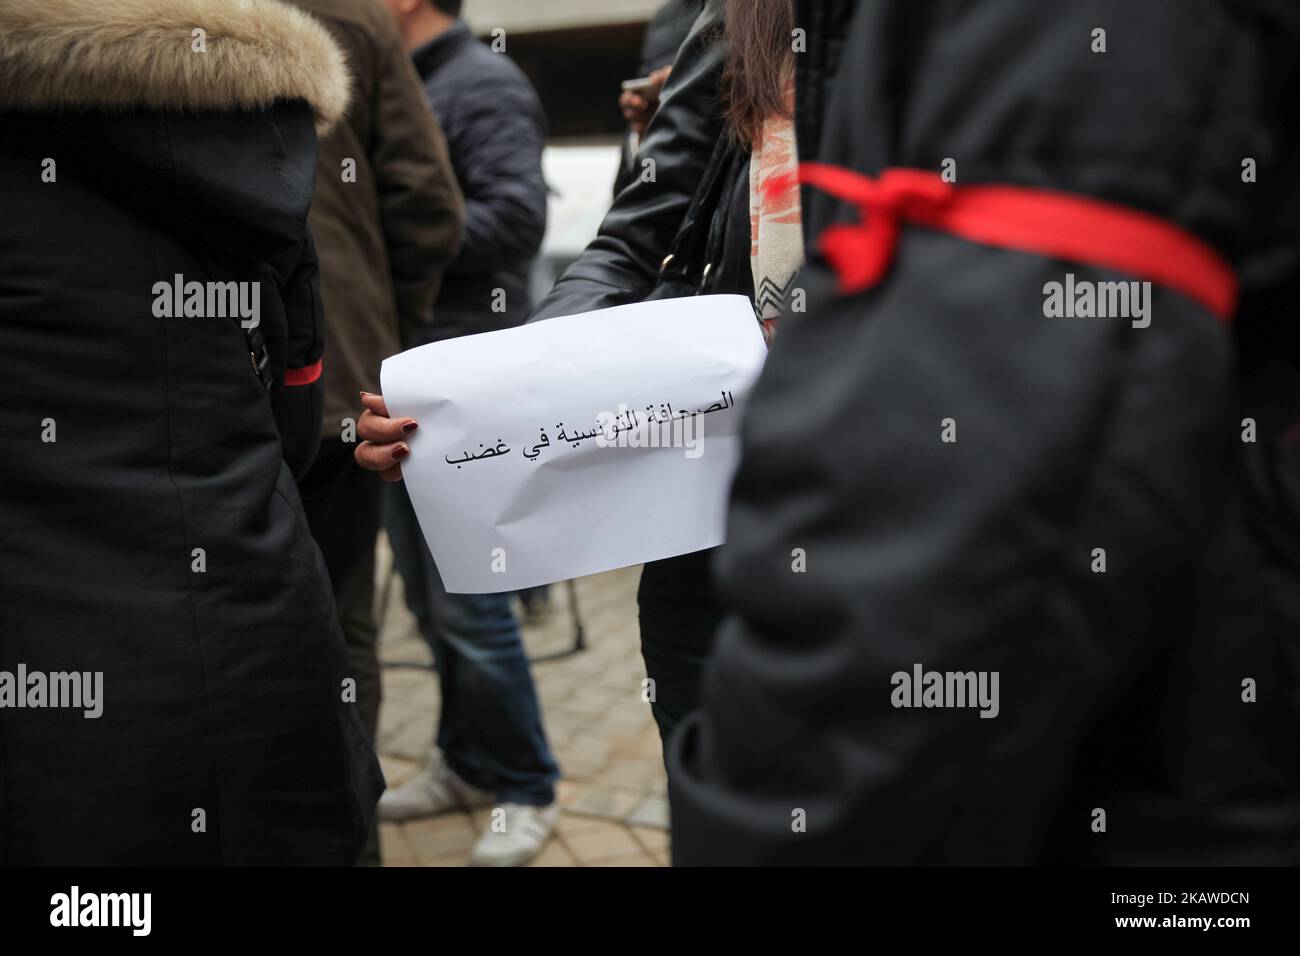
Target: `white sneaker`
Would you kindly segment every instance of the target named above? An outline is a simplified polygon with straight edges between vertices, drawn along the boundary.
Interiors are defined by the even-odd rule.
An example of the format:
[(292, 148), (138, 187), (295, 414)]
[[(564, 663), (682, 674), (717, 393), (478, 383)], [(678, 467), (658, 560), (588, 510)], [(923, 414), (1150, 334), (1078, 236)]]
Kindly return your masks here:
[(461, 778), (449, 765), (441, 753), (435, 750), (428, 766), (398, 788), (385, 791), (379, 800), (378, 809), (380, 819), (387, 821), (399, 821), (438, 814), (454, 809), (470, 809), (490, 803), (493, 797), (491, 792), (478, 789)]
[(516, 867), (527, 864), (541, 852), (552, 833), (559, 815), (559, 806), (553, 803), (543, 807), (515, 804), (505, 804), (499, 808), (503, 813), (497, 814), (495, 808), (488, 827), (475, 846), (470, 859), (470, 866)]

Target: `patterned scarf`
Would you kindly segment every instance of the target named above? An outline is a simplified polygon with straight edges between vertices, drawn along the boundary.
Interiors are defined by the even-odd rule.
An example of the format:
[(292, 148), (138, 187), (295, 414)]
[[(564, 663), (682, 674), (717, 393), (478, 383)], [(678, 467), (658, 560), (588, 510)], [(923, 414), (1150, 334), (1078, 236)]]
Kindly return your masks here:
[[(795, 177), (789, 177), (790, 187), (770, 193), (763, 188), (772, 177), (796, 171), (798, 164), (797, 144), (793, 119), (773, 114), (764, 121), (761, 134), (753, 146), (750, 167), (751, 264), (755, 294), (755, 311), (766, 340), (770, 342), (775, 333), (777, 319), (787, 310), (792, 278), (804, 263), (800, 194)], [(788, 112), (793, 115), (794, 89), (792, 80), (787, 93)]]

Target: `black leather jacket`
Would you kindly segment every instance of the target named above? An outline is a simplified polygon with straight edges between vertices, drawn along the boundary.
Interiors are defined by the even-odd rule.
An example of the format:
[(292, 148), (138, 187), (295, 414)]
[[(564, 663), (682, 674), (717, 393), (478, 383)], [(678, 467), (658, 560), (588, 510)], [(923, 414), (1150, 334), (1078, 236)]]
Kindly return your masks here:
[[(535, 310), (530, 321), (571, 314), (643, 300), (653, 291), (665, 256), (686, 215), (718, 140), (727, 136), (719, 90), (726, 52), (722, 2), (710, 0), (683, 44), (636, 159), (638, 172), (652, 159), (654, 178), (638, 177), (618, 195), (595, 238)], [(799, 1), (795, 22), (805, 30), (806, 51), (796, 57), (796, 120), (800, 160), (814, 160), (820, 147), (822, 107), (837, 68), (844, 32), (858, 0)], [(753, 294), (748, 262), (750, 235), (747, 180), (742, 176), (735, 189), (723, 198), (715, 214), (726, 219), (719, 224), (725, 233), (711, 291)]]
[(535, 311), (530, 321), (583, 312), (642, 300), (650, 293), (666, 252), (690, 204), (697, 185), (724, 125), (717, 94), (726, 51), (721, 39), (722, 5), (711, 1), (696, 22), (683, 45), (661, 96), (661, 105), (648, 128), (635, 160), (638, 173), (647, 161), (653, 161), (654, 181), (640, 175), (618, 195), (602, 224), (597, 236), (563, 275)]

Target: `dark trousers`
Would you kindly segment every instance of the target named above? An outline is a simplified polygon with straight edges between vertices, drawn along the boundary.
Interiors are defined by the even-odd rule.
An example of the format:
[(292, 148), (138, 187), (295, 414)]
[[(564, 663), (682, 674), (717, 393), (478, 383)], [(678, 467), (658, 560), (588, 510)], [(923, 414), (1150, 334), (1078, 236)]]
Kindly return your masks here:
[(666, 744), (672, 731), (699, 703), (702, 678), (723, 613), (714, 590), (710, 564), (715, 548), (649, 563), (644, 567), (638, 591), (641, 647), (647, 675), (653, 682), (650, 703), (662, 740)]
[[(299, 483), (299, 490), (312, 533), (322, 553), (329, 574), (349, 657), (351, 676), (356, 682), (357, 706), (364, 728), (374, 742), (382, 693), (377, 647), (377, 628), (373, 610), (376, 541), (380, 525), (381, 491), (379, 475), (361, 469), (353, 460), (354, 444), (326, 437), (310, 470)], [(379, 853), (376, 825), (360, 863), (378, 865)]]

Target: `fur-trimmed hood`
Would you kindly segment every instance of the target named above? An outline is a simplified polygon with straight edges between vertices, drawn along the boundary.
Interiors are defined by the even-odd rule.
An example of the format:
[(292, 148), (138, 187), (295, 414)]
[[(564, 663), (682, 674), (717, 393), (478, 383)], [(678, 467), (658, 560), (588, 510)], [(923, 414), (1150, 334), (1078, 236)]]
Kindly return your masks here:
[[(265, 107), (279, 99), (305, 99), (315, 112), (317, 131), (323, 134), (343, 116), (349, 100), (349, 76), (343, 55), (326, 30), (307, 14), (277, 0), (0, 0), (0, 110), (38, 110), (148, 107), (181, 110), (255, 109)], [(196, 31), (201, 29), (206, 52), (196, 52)]]

